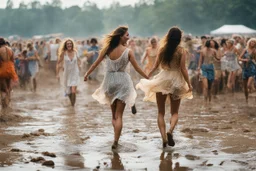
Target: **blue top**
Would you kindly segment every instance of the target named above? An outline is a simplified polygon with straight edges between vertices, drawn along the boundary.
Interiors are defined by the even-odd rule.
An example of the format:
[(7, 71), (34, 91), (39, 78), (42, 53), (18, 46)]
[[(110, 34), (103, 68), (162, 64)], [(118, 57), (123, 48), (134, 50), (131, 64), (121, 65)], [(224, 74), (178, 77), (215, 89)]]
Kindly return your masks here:
[(88, 49), (89, 53), (90, 51), (94, 51), (95, 52), (94, 56), (91, 57), (88, 61), (89, 64), (93, 64), (97, 59), (99, 54), (98, 51), (99, 51), (99, 47), (95, 45), (96, 46), (92, 46)]

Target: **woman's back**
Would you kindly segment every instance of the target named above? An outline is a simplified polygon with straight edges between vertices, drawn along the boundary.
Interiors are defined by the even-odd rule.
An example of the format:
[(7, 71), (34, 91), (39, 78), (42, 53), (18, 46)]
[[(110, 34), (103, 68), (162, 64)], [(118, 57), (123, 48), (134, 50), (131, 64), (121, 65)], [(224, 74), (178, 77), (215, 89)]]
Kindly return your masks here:
[(106, 55), (106, 71), (109, 72), (124, 72), (129, 62), (129, 56), (128, 58), (129, 50), (128, 48), (117, 48), (108, 55)]
[(161, 68), (164, 70), (180, 70), (181, 66), (179, 65), (181, 65), (180, 60), (181, 62), (181, 58), (184, 52), (185, 53), (186, 53), (185, 49), (182, 47), (178, 46), (175, 52), (174, 51), (173, 57), (169, 65), (170, 66), (161, 64)]

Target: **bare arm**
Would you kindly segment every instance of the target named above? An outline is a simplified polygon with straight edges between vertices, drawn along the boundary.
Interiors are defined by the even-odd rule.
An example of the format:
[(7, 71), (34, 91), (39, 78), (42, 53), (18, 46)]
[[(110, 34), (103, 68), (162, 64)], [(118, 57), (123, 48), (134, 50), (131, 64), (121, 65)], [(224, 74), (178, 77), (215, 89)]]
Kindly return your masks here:
[(151, 76), (156, 70), (159, 66), (160, 64), (159, 55), (157, 55), (157, 57), (155, 61), (154, 65), (150, 72), (149, 71), (148, 77), (152, 77)]
[(246, 51), (246, 49), (244, 49), (242, 53), (239, 55), (238, 60), (240, 61), (247, 62), (248, 60), (249, 59), (244, 59), (242, 58), (244, 55)]
[(56, 72), (57, 78), (59, 76), (59, 72), (60, 68), (59, 66), (62, 62), (64, 59), (64, 52), (62, 52), (57, 62), (56, 68)]
[(200, 70), (202, 64), (203, 56), (202, 52), (200, 52), (200, 56), (198, 66), (198, 70)]
[(87, 81), (87, 77), (96, 69), (99, 64), (103, 61), (105, 54), (104, 55), (101, 51), (97, 59), (92, 65), (86, 73), (84, 77), (84, 81)]
[(190, 83), (187, 70), (186, 65), (186, 53), (183, 53), (181, 60), (181, 71), (184, 78), (188, 85), (190, 90), (192, 90), (192, 87)]
[(148, 79), (148, 77), (142, 70), (138, 65), (135, 59), (135, 57), (132, 51), (130, 49), (128, 56), (129, 54), (129, 59), (135, 70), (142, 76), (147, 79)]

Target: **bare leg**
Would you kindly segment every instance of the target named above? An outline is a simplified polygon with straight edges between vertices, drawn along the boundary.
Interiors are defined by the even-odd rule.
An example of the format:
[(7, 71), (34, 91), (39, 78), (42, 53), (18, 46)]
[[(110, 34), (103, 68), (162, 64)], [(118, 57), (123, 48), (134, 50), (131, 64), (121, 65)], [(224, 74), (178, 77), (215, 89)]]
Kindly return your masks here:
[(208, 98), (208, 82), (207, 78), (203, 78), (202, 80), (203, 84), (203, 91), (205, 102), (207, 102)]
[(158, 109), (158, 126), (162, 137), (163, 145), (167, 142), (166, 131), (166, 126), (164, 118), (165, 114), (165, 103), (167, 96), (168, 95), (164, 95), (161, 93), (156, 93), (156, 97)]
[(117, 100), (116, 101), (116, 106), (115, 119), (114, 134), (115, 132), (114, 139), (114, 143), (112, 147), (112, 149), (115, 149), (117, 146), (119, 139), (121, 135), (123, 123), (122, 120), (123, 114), (125, 107), (125, 103), (121, 102), (123, 101)]
[(244, 79), (246, 80), (243, 80), (244, 86), (244, 92), (246, 100), (247, 103), (248, 101), (248, 86), (247, 88), (248, 83), (248, 79)]
[(71, 101), (71, 105), (74, 106), (76, 101), (76, 88), (78, 87), (74, 86), (72, 87), (71, 88), (71, 99), (70, 97)]
[(247, 90), (251, 93), (253, 89), (253, 85), (252, 87), (254, 79), (253, 77), (249, 77), (248, 81), (248, 85), (247, 86), (249, 90)]
[[(116, 106), (116, 101), (118, 100), (116, 100), (112, 103), (114, 104), (111, 104), (112, 118), (112, 123), (114, 129), (115, 127), (115, 120)], [(114, 130), (115, 132), (115, 129)]]
[(33, 78), (33, 91), (36, 92), (37, 87), (37, 83), (35, 78)]
[(171, 98), (170, 97), (171, 101), (170, 99), (171, 103), (171, 114), (170, 125), (170, 129), (169, 131), (172, 135), (174, 128), (175, 130), (175, 127), (178, 121), (178, 113), (181, 99), (180, 101), (180, 99), (176, 100), (174, 100)]

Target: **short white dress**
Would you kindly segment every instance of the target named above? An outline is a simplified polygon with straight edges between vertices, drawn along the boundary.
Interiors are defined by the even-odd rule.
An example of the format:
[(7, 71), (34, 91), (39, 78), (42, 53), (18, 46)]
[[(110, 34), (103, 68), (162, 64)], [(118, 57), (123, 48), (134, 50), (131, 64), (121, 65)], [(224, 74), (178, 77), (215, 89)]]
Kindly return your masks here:
[(71, 93), (70, 87), (71, 88), (73, 86), (78, 86), (80, 81), (79, 73), (78, 60), (78, 56), (76, 52), (75, 55), (71, 61), (67, 54), (68, 53), (65, 53), (64, 58), (64, 70), (63, 75), (64, 83), (65, 95), (67, 95)]
[(162, 67), (160, 73), (155, 76), (154, 76), (152, 80), (142, 79), (140, 81), (136, 86), (136, 89), (141, 89), (145, 94), (144, 101), (156, 102), (156, 93), (169, 94), (170, 94), (172, 99), (176, 100), (185, 98), (190, 99), (194, 98), (193, 97), (192, 93), (189, 89), (188, 85), (183, 76), (181, 72), (180, 64), (181, 58), (183, 53), (185, 53), (183, 48), (178, 46), (177, 50), (174, 55), (169, 67)]
[(135, 100), (137, 96), (133, 83), (130, 76), (127, 71), (127, 67), (129, 63), (129, 59), (128, 54), (130, 49), (127, 48), (118, 59), (114, 60), (111, 60), (107, 54), (105, 57), (105, 73), (103, 81), (100, 87), (93, 93), (92, 97), (96, 100), (101, 104), (106, 104), (111, 105), (116, 99), (120, 100), (131, 107), (135, 104)]

